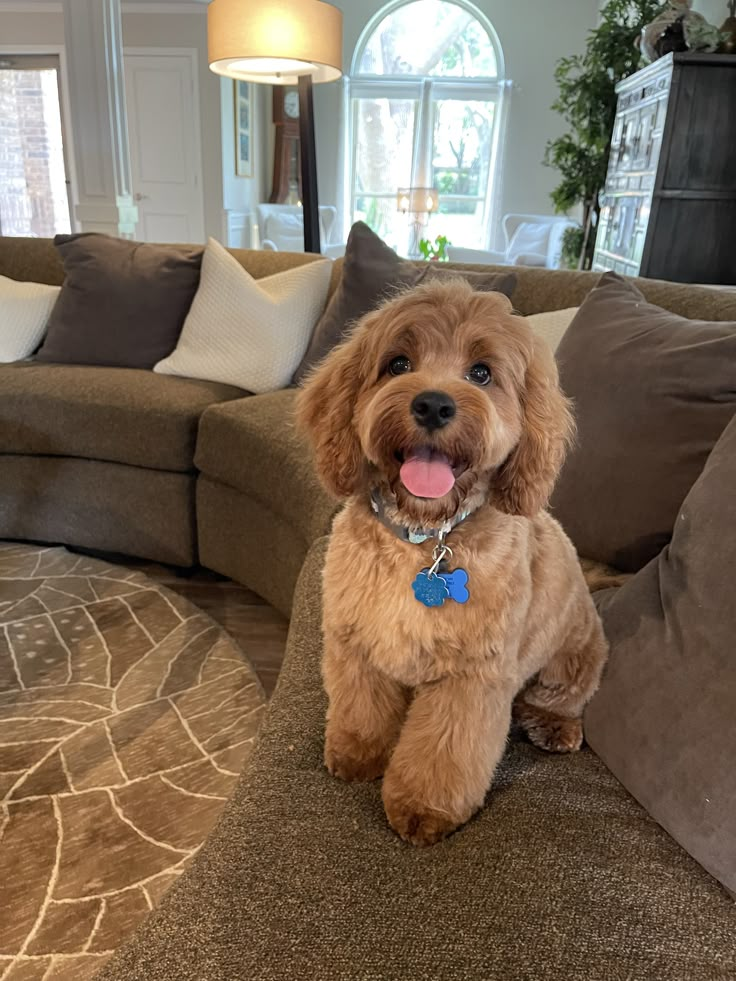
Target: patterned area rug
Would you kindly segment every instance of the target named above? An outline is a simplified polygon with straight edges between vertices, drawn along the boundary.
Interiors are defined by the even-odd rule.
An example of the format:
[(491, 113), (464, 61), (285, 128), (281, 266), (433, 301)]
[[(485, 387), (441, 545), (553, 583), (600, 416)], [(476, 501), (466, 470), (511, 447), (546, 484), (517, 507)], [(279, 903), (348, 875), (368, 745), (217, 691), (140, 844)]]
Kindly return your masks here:
[(0, 980), (8, 981), (82, 981), (91, 977), (185, 868), (216, 821), (251, 750), (266, 700), (254, 671), (231, 637), (192, 604), (141, 575), (60, 549), (0, 543)]

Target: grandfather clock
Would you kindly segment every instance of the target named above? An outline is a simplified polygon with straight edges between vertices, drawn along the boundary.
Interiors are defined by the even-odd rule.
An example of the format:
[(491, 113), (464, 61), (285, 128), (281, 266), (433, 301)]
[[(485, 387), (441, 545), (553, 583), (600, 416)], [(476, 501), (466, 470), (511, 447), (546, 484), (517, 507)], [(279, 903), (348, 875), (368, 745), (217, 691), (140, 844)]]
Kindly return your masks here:
[(273, 122), (275, 126), (275, 136), (272, 192), (269, 199), (270, 203), (284, 203), (295, 190), (301, 201), (302, 199), (300, 156), (299, 107), (299, 95), (296, 87), (275, 85), (273, 89)]

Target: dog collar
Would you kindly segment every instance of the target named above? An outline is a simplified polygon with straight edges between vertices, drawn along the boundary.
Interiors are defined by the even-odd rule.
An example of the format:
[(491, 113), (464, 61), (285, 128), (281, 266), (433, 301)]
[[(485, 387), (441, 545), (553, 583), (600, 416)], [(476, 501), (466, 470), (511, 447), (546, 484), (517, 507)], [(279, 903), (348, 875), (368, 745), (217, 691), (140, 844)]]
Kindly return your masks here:
[(387, 517), (385, 504), (383, 499), (376, 488), (372, 488), (370, 494), (371, 510), (382, 524), (401, 540), (413, 544), (421, 544), (431, 539), (441, 539), (475, 512), (473, 508), (458, 513), (442, 525), (436, 528), (420, 528), (413, 530), (392, 521)]

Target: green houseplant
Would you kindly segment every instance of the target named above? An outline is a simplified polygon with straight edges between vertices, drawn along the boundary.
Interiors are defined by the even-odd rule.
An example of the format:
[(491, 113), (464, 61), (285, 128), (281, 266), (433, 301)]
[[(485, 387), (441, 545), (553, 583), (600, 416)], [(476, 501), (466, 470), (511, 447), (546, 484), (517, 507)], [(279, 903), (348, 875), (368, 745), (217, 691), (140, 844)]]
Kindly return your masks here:
[(638, 42), (643, 26), (651, 21), (662, 5), (660, 0), (610, 0), (601, 12), (599, 25), (589, 33), (585, 52), (561, 59), (554, 73), (560, 93), (551, 107), (561, 114), (569, 126), (569, 132), (547, 144), (543, 163), (560, 171), (560, 182), (551, 195), (556, 211), (563, 212), (583, 204), (583, 230), (577, 268), (587, 269), (591, 264), (600, 207), (598, 197), (606, 178), (612, 130), (616, 111), (616, 84), (639, 69), (641, 57)]

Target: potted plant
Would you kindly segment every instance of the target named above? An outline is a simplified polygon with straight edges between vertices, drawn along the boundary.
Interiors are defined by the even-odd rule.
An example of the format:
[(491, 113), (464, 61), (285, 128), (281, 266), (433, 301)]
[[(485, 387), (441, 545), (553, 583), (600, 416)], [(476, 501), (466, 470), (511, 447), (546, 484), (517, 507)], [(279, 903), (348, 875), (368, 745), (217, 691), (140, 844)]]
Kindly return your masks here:
[(424, 259), (428, 261), (448, 261), (446, 249), (450, 243), (446, 236), (438, 235), (433, 242), (428, 239), (422, 239), (419, 243), (419, 250)]

